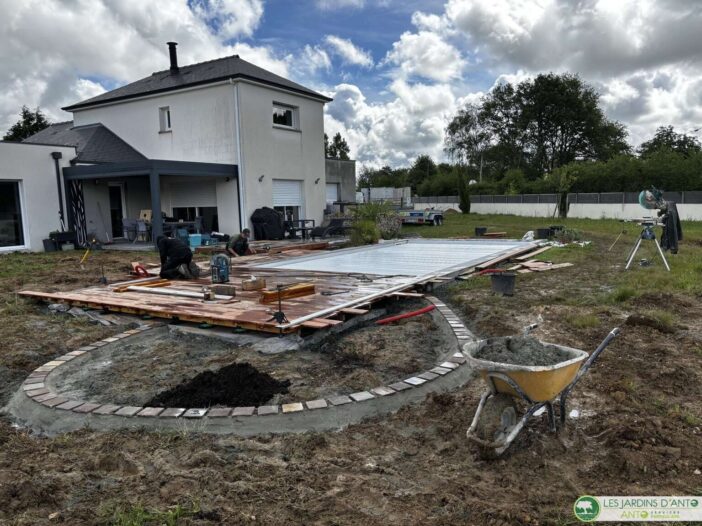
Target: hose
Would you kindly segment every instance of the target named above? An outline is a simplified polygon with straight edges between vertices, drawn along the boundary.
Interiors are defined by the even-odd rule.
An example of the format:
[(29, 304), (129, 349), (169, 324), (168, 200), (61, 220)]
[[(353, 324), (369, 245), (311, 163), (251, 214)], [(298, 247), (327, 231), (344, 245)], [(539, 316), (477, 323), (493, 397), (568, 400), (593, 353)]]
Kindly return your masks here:
[(402, 314), (393, 316), (376, 321), (376, 325), (381, 325), (391, 323), (399, 320), (416, 316), (427, 313), (435, 309), (435, 305), (431, 305), (421, 309), (407, 313)]

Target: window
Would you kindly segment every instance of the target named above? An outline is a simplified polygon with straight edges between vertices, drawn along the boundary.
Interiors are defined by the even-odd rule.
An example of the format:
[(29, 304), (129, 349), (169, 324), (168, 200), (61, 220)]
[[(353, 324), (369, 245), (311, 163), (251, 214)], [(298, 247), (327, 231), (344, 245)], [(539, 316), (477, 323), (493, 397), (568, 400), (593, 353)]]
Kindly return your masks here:
[(159, 110), (160, 132), (167, 132), (171, 131), (171, 113), (169, 107), (160, 107)]
[(278, 126), (286, 127), (294, 129), (298, 129), (298, 108), (277, 103), (273, 103), (273, 125)]
[(0, 184), (0, 248), (20, 246), (24, 246), (24, 237), (22, 215), (20, 199), (20, 186), (19, 182), (14, 182), (2, 181)]

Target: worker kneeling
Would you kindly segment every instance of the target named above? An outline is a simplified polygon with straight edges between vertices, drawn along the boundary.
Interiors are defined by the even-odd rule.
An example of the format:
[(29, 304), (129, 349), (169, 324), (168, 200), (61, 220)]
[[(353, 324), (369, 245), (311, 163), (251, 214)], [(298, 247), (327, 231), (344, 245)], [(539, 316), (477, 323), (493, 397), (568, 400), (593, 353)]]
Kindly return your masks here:
[(180, 239), (163, 236), (159, 236), (157, 240), (157, 246), (160, 255), (161, 263), (160, 277), (166, 279), (179, 279), (177, 278), (189, 279), (198, 278), (200, 274), (200, 269), (192, 260), (192, 252), (187, 244)]

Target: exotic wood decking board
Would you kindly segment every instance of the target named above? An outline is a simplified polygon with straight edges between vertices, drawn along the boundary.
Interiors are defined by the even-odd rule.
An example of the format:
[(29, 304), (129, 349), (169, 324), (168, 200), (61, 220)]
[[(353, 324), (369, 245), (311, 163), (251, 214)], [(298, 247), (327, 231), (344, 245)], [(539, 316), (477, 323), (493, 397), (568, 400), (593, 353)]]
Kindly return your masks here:
[[(273, 254), (260, 254), (232, 259), (230, 282), (236, 289), (236, 295), (229, 299), (205, 300), (201, 288), (212, 285), (207, 272), (201, 279), (187, 281), (181, 280), (168, 283), (154, 281), (160, 291), (175, 290), (187, 291), (189, 297), (168, 295), (130, 288), (133, 283), (145, 287), (149, 282), (145, 280), (122, 281), (113, 285), (92, 287), (66, 292), (51, 292), (20, 291), (23, 296), (118, 312), (255, 330), (276, 333), (296, 331), (303, 327), (319, 329), (340, 324), (345, 317), (364, 314), (375, 302), (391, 296), (419, 297), (412, 290), (415, 286), (451, 276), (462, 270), (460, 264), (461, 258), (452, 257), (449, 265), (444, 265), (443, 271), (416, 275), (389, 275), (352, 272), (345, 273), (329, 269), (319, 270), (261, 267), (262, 264), (285, 260), (298, 261), (321, 251), (300, 250), (296, 248)], [(267, 304), (261, 304), (262, 291), (242, 291), (242, 281), (253, 276), (266, 279), (266, 289), (269, 296), (278, 284), (285, 286), (306, 283), (313, 284), (315, 293), (304, 296), (282, 299), (282, 309), (289, 321), (280, 325), (272, 315), (278, 309), (277, 300)], [(496, 245), (504, 257), (505, 248), (512, 248), (516, 244), (518, 250), (509, 250), (509, 256), (535, 249), (533, 244), (515, 242), (507, 243), (489, 241), (483, 243)], [(424, 247), (445, 250), (447, 244), (426, 242)], [(481, 262), (492, 256), (483, 250)], [(159, 269), (149, 269), (150, 273), (157, 275)], [(353, 249), (353, 254), (362, 253), (363, 249)], [(477, 260), (469, 258), (470, 266)], [(327, 253), (330, 257), (338, 251)], [(367, 250), (379, 250), (370, 246)]]

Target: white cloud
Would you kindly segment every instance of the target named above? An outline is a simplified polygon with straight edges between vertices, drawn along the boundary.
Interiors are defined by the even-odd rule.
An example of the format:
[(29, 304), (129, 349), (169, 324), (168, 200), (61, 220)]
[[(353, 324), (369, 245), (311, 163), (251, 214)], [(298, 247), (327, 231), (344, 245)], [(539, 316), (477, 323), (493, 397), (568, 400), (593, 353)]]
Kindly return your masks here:
[[(20, 107), (25, 104), (33, 108), (39, 106), (53, 120), (69, 120), (70, 116), (59, 108), (97, 94), (106, 87), (123, 84), (168, 68), (169, 62), (166, 41), (178, 41), (179, 64), (189, 64), (239, 53), (242, 58), (282, 75), (287, 76), (289, 57), (278, 57), (270, 47), (255, 46), (244, 43), (225, 45), (198, 14), (189, 9), (186, 0), (163, 2), (155, 0), (122, 0), (115, 2), (104, 0), (81, 0), (73, 2), (58, 0), (24, 0), (20, 2), (0, 2), (0, 32), (3, 36), (3, 44), (0, 48), (0, 66), (4, 74), (0, 76), (0, 130), (4, 131), (16, 121)], [(247, 9), (261, 2), (243, 2)], [(249, 17), (251, 28), (259, 21)], [(227, 31), (231, 34), (236, 24), (230, 20), (231, 27)], [(242, 31), (244, 26), (237, 22)]]
[(316, 0), (316, 4), (319, 9), (327, 11), (349, 8), (359, 9), (365, 7), (365, 0)]
[(547, 71), (576, 73), (597, 88), (607, 115), (624, 123), (629, 129), (631, 142), (635, 145), (650, 137), (658, 126), (671, 124), (683, 132), (697, 127), (702, 123), (702, 100), (698, 95), (702, 86), (702, 31), (698, 30), (702, 22), (702, 13), (697, 2), (682, 0), (633, 0), (572, 2), (564, 0), (541, 0), (526, 2), (519, 0), (448, 0), (445, 9), (445, 17), (454, 28), (466, 38), (466, 45), (474, 47), (482, 59), (481, 66), (496, 75), (512, 76), (515, 81)]
[(331, 60), (327, 52), (319, 46), (315, 46), (305, 45), (299, 61), (300, 69), (312, 75), (319, 70), (329, 71), (331, 68)]
[(325, 42), (332, 47), (333, 51), (341, 57), (343, 61), (349, 64), (362, 66), (368, 68), (373, 66), (374, 62), (370, 53), (357, 46), (350, 40), (332, 35), (327, 35), (325, 38)]
[(216, 27), (217, 34), (224, 39), (229, 39), (241, 36), (251, 36), (260, 23), (263, 13), (263, 5), (262, 0), (195, 0), (192, 4), (192, 8), (196, 15)]
[(328, 105), (325, 117), (325, 129), (329, 135), (340, 131), (350, 145), (351, 153), (360, 163), (377, 166), (388, 164), (395, 166), (408, 165), (417, 155), (428, 154), (437, 159), (442, 158), (443, 136), (446, 123), (456, 109), (456, 100), (449, 85), (410, 84), (398, 78), (390, 84), (390, 89), (395, 98), (385, 103), (369, 103), (359, 87), (351, 84), (339, 84), (331, 95), (335, 100)]
[(417, 76), (433, 80), (445, 82), (454, 79), (460, 78), (465, 62), (460, 53), (455, 47), (443, 40), (441, 36), (433, 32), (423, 30), (416, 33), (406, 32), (401, 35), (400, 40), (395, 42), (392, 49), (387, 55), (385, 62), (397, 65), (399, 69), (399, 73), (406, 77)]

